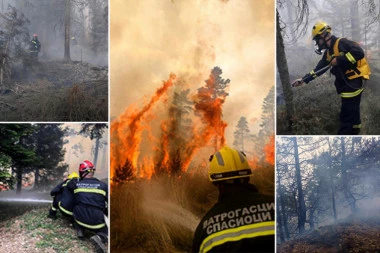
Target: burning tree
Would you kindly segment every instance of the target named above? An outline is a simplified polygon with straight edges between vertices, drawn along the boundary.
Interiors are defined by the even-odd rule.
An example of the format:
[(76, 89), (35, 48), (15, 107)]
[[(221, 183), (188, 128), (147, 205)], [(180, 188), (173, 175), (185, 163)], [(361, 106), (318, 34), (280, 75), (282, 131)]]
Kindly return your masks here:
[(202, 119), (205, 124), (211, 126), (205, 133), (205, 138), (213, 134), (208, 131), (215, 131), (214, 142), (214, 147), (216, 151), (225, 144), (224, 131), (227, 125), (222, 119), (222, 106), (228, 94), (225, 90), (230, 82), (230, 79), (223, 80), (221, 76), (222, 72), (221, 68), (216, 66), (212, 70), (208, 80), (206, 80), (206, 86), (198, 89), (198, 100), (195, 105), (195, 111), (197, 115), (202, 115)]
[[(131, 106), (120, 117), (118, 121), (113, 122), (111, 129), (111, 166), (115, 175), (121, 172), (126, 161), (130, 161), (131, 165), (126, 167), (130, 168), (135, 175), (149, 177), (153, 174), (166, 173), (175, 175), (186, 171), (196, 152), (201, 148), (210, 146), (210, 141), (214, 140), (213, 146), (216, 150), (225, 144), (224, 130), (228, 124), (222, 120), (222, 106), (228, 94), (226, 90), (231, 80), (221, 78), (222, 70), (218, 67), (213, 67), (204, 87), (199, 88), (196, 94), (191, 95), (190, 89), (180, 89), (184, 79), (178, 79), (172, 74), (155, 93), (147, 104), (140, 111)], [(153, 145), (149, 148), (153, 149), (154, 157), (142, 153), (142, 146), (144, 137), (150, 139)], [(160, 116), (153, 112), (158, 101), (163, 99), (166, 110), (160, 111)], [(151, 126), (152, 118), (162, 117), (160, 123)], [(158, 141), (154, 137), (154, 132), (158, 125), (160, 133)], [(169, 90), (174, 85), (173, 93)]]

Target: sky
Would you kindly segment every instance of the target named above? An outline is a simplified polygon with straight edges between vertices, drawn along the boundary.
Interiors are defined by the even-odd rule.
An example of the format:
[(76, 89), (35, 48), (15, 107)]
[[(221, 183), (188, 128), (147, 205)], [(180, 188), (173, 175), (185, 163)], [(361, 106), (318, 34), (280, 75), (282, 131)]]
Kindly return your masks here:
[(188, 88), (193, 92), (203, 85), (213, 67), (218, 65), (223, 71), (222, 78), (231, 80), (228, 96), (224, 105), (224, 119), (229, 125), (226, 130), (227, 144), (233, 142), (233, 132), (241, 116), (246, 117), (251, 124), (251, 132), (255, 134), (258, 130), (263, 100), (275, 82), (274, 55), (275, 42), (274, 33), (274, 1), (258, 1), (194, 0), (190, 1), (162, 0), (133, 0), (129, 1), (119, 0), (112, 0), (110, 7), (110, 42), (111, 119), (114, 119), (126, 111), (127, 107), (132, 104), (143, 105), (143, 101), (148, 99), (161, 85), (163, 80), (167, 80), (171, 72), (182, 78), (186, 75)]

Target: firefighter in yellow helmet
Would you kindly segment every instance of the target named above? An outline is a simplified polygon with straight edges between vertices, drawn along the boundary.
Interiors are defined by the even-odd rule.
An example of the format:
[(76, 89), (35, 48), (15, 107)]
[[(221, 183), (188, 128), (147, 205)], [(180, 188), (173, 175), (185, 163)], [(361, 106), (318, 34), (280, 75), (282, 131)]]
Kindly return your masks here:
[(321, 55), (323, 54), (322, 58), (314, 69), (303, 77), (294, 81), (292, 84), (293, 87), (308, 83), (324, 73), (331, 67), (330, 71), (336, 78), (334, 82), (337, 92), (341, 97), (340, 126), (338, 134), (343, 135), (354, 135), (359, 134), (361, 126), (360, 111), (360, 107), (361, 95), (364, 90), (364, 82), (370, 78), (371, 72), (363, 50), (358, 43), (352, 41), (345, 38), (339, 38), (331, 34), (332, 29), (326, 22), (317, 22), (312, 29), (312, 38), (315, 42), (317, 47), (316, 52)]
[(274, 252), (275, 246), (274, 232), (275, 216), (275, 211), (274, 196), (268, 196), (260, 194), (255, 186), (249, 183), (252, 172), (248, 164), (245, 154), (229, 147), (225, 146), (210, 157), (209, 174), (209, 178), (212, 183), (218, 187), (219, 193), (218, 202), (211, 208), (198, 225), (194, 235), (192, 252)]
[(50, 194), (53, 198), (53, 202), (49, 210), (49, 212), (48, 217), (54, 219), (56, 218), (57, 210), (60, 209), (63, 214), (72, 215), (73, 202), (73, 198), (66, 189), (67, 184), (72, 180), (76, 180), (80, 177), (79, 176), (76, 172), (72, 172), (72, 173), (68, 175), (67, 179), (66, 179), (51, 190)]

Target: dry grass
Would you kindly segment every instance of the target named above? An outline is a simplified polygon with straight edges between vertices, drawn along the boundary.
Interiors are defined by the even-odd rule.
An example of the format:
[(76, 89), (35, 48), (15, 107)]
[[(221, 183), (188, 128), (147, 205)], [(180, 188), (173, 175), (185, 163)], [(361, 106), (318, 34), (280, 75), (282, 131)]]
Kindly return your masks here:
[(112, 186), (111, 197), (112, 208), (111, 211), (111, 252), (187, 252), (191, 251), (193, 234), (201, 216), (215, 203), (217, 194), (216, 188), (201, 174), (186, 174), (179, 178), (164, 176), (153, 178), (150, 181), (141, 179), (133, 182)]
[[(190, 252), (194, 232), (200, 220), (211, 207), (216, 203), (218, 196), (217, 188), (209, 182), (204, 168), (197, 168), (194, 173), (187, 173), (177, 177), (172, 177), (165, 175), (154, 177), (150, 180), (141, 179), (131, 182), (112, 186), (111, 193), (111, 252)], [(263, 193), (270, 194), (274, 192), (274, 166), (262, 165), (255, 170), (252, 179)]]
[(58, 87), (46, 80), (44, 80), (29, 85), (15, 86), (16, 91), (1, 95), (2, 101), (0, 104), (0, 121), (107, 121), (108, 117), (108, 105), (107, 86), (105, 81), (101, 81), (76, 84), (71, 87)]

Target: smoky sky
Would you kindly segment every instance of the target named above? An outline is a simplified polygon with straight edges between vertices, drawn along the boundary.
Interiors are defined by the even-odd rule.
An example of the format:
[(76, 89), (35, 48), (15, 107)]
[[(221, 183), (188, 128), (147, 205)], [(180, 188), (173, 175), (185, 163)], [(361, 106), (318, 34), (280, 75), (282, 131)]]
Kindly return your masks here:
[(116, 117), (123, 113), (129, 105), (139, 103), (153, 94), (163, 81), (168, 79), (170, 72), (182, 78), (187, 78), (187, 86), (194, 92), (200, 87), (204, 85), (212, 67), (219, 66), (223, 71), (222, 77), (231, 79), (228, 97), (224, 105), (224, 119), (229, 125), (226, 130), (227, 144), (231, 144), (233, 140), (231, 136), (240, 117), (244, 116), (250, 121), (256, 118), (257, 127), (261, 112), (263, 100), (275, 82), (274, 57), (274, 1), (212, 1), (202, 0), (188, 1), (150, 0), (134, 1), (112, 0), (110, 10), (110, 45), (111, 117)]

